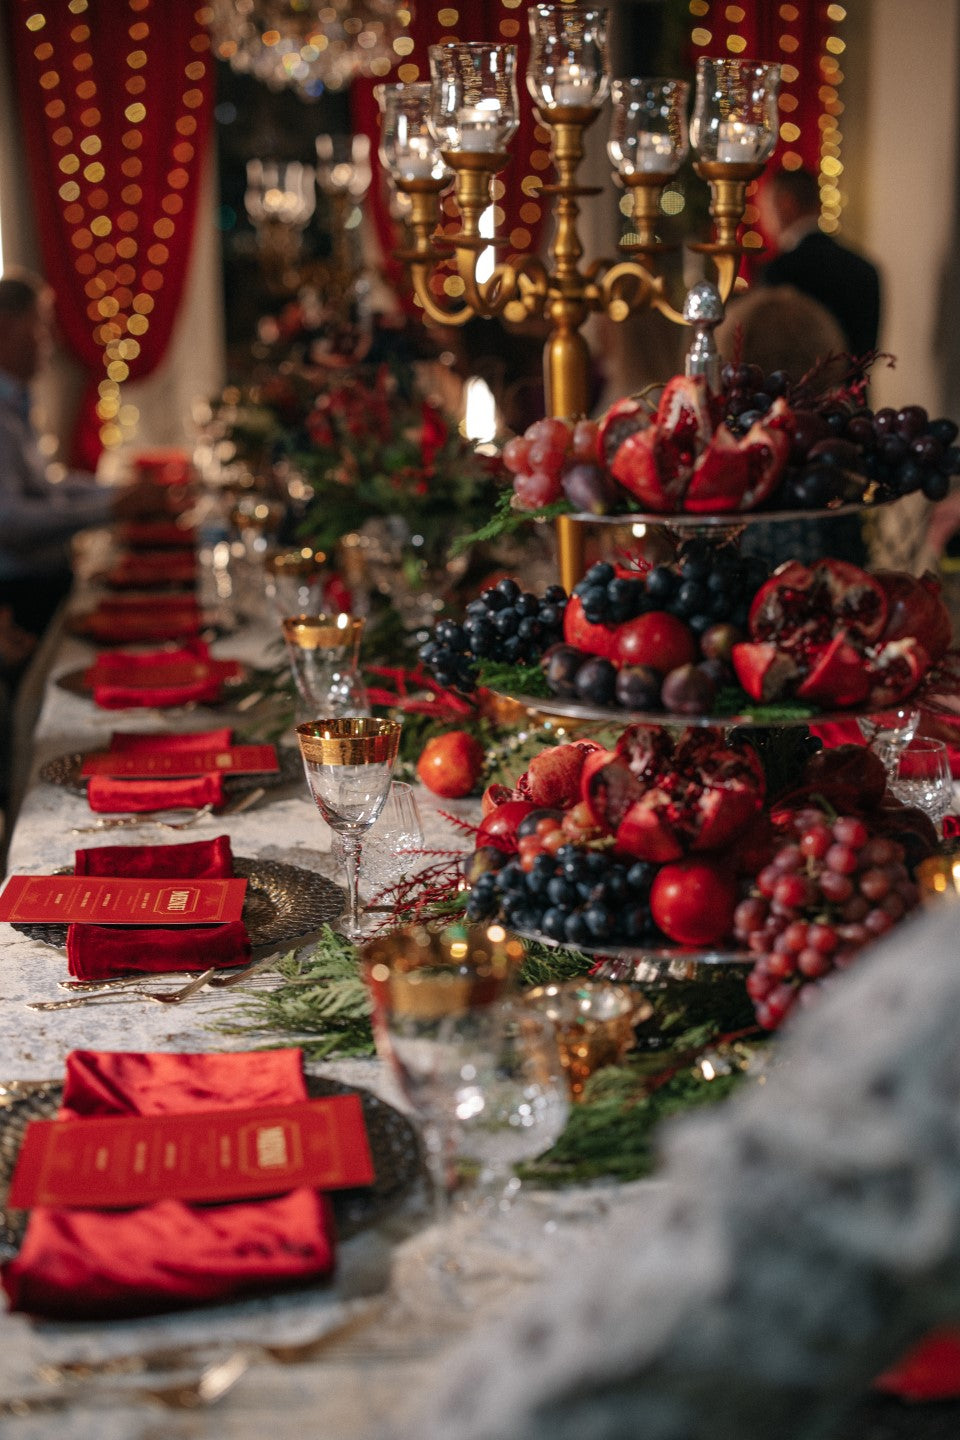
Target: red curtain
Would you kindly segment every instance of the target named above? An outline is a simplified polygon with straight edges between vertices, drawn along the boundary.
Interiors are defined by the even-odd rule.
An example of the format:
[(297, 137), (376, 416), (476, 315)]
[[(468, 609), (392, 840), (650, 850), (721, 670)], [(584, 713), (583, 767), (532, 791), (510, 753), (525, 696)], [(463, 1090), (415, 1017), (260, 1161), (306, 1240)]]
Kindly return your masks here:
[[(805, 167), (820, 178), (822, 227), (830, 233), (839, 227), (841, 159), (841, 99), (844, 6), (829, 0), (744, 0), (742, 5), (724, 0), (690, 0), (692, 55), (777, 61), (781, 66), (780, 109), (780, 137), (767, 171)], [(758, 227), (754, 185), (749, 191), (743, 239), (748, 252), (759, 249), (765, 238)]]
[[(387, 78), (388, 82), (429, 82), (429, 45), (453, 41), (516, 44), (518, 52), (517, 69), (521, 121), (518, 132), (510, 144), (511, 161), (495, 182), (494, 197), (503, 214), (497, 217), (497, 233), (506, 239), (509, 247), (497, 257), (508, 258), (510, 253), (536, 252), (540, 241), (543, 221), (550, 207), (542, 203), (537, 192), (549, 167), (549, 130), (537, 124), (525, 82), (529, 45), (526, 8), (515, 0), (463, 0), (459, 7), (417, 5), (406, 33), (412, 43), (410, 52)], [(391, 258), (403, 238), (389, 214), (389, 186), (375, 153), (379, 140), (379, 114), (373, 95), (374, 82), (360, 80), (351, 87), (353, 130), (370, 135), (373, 154), (372, 214), (381, 251), (386, 258), (388, 279), (402, 294), (406, 288), (403, 266)], [(453, 199), (447, 198), (441, 228), (452, 234), (460, 228)]]
[(190, 257), (199, 185), (212, 114), (213, 68), (206, 25), (210, 9), (193, 0), (29, 0), (13, 0), (8, 9), (15, 80), (46, 277), (55, 291), (59, 327), (70, 349), (90, 374), (90, 395), (79, 416), (73, 462), (93, 467), (102, 446), (121, 440), (120, 387), (125, 380), (142, 379), (156, 369), (165, 354), (178, 313)]

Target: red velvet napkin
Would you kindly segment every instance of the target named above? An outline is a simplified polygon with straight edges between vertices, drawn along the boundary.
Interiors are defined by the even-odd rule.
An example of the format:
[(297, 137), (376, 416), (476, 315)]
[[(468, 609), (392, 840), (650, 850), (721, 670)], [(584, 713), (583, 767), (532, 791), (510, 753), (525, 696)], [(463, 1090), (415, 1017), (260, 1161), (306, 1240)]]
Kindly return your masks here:
[[(239, 662), (211, 660), (206, 643), (194, 641), (179, 649), (136, 654), (123, 652), (99, 655), (95, 665), (85, 672), (84, 681), (91, 686), (94, 701), (100, 708), (117, 709), (132, 707), (166, 708), (191, 703), (209, 703), (219, 699), (225, 682), (239, 674)], [(182, 664), (189, 667), (190, 678), (171, 684), (144, 685), (141, 680), (131, 684), (132, 667), (165, 667), (171, 664)]]
[(175, 971), (198, 972), (211, 968), (235, 968), (249, 963), (252, 951), (245, 925), (239, 921), (221, 925), (201, 927), (162, 927), (151, 929), (73, 924), (68, 927), (67, 940), (68, 971), (71, 977), (83, 981), (111, 979), (124, 974), (155, 974)]
[(114, 731), (111, 735), (109, 748), (111, 752), (126, 753), (145, 751), (178, 751), (183, 749), (229, 747), (233, 742), (233, 730), (229, 727), (218, 727), (213, 729), (177, 733), (136, 731)]
[(101, 847), (78, 849), (75, 853), (75, 875), (167, 879), (198, 879), (231, 878), (233, 874), (233, 860), (230, 839), (226, 834), (209, 840), (162, 845), (106, 845)]
[(122, 556), (104, 578), (108, 585), (119, 587), (130, 587), (142, 584), (192, 584), (196, 581), (197, 566), (193, 551), (180, 551), (160, 550), (156, 551), (140, 551)]
[(950, 1399), (960, 1396), (960, 1329), (933, 1331), (908, 1351), (894, 1366), (880, 1375), (874, 1383), (875, 1388), (905, 1400), (918, 1402)]
[(195, 776), (163, 779), (122, 779), (101, 775), (90, 776), (87, 785), (87, 797), (90, 810), (99, 813), (138, 813), (164, 809), (189, 809), (206, 805), (221, 806), (224, 799), (223, 775), (210, 773)]
[(177, 449), (158, 449), (153, 451), (145, 451), (133, 457), (133, 465), (138, 476), (161, 485), (188, 485), (194, 477), (191, 459), (187, 452)]
[(196, 530), (170, 521), (147, 521), (143, 522), (127, 522), (115, 528), (116, 537), (119, 543), (134, 549), (192, 549), (196, 540)]
[(147, 602), (142, 610), (133, 608), (123, 611), (99, 608), (78, 617), (74, 627), (78, 633), (89, 639), (105, 643), (123, 643), (141, 641), (160, 641), (199, 635), (204, 622), (194, 600), (180, 608), (170, 609), (156, 609)]
[[(132, 973), (225, 968), (248, 963), (251, 953), (249, 937), (242, 921), (222, 925), (183, 927), (120, 927), (71, 924), (67, 932), (68, 972), (76, 979), (104, 979)], [(233, 860), (229, 837), (224, 834), (213, 840), (154, 846), (113, 845), (79, 850), (75, 853), (75, 875), (147, 877), (157, 879), (230, 878), (233, 874)]]
[[(327, 1197), (302, 1188), (276, 1198), (219, 1205), (189, 1205), (171, 1199), (125, 1211), (34, 1208), (19, 1255), (3, 1266), (2, 1279), (12, 1309), (64, 1319), (110, 1318), (146, 1314), (214, 1301), (330, 1274), (335, 1250), (332, 1212)], [(130, 1054), (83, 1051), (68, 1054), (61, 1118), (165, 1114), (296, 1102), (307, 1098), (298, 1049), (244, 1054)]]
[(165, 614), (196, 611), (197, 607), (195, 598), (188, 593), (176, 592), (145, 595), (139, 593), (106, 596), (99, 602), (97, 613), (105, 617), (125, 617), (132, 614), (154, 612)]

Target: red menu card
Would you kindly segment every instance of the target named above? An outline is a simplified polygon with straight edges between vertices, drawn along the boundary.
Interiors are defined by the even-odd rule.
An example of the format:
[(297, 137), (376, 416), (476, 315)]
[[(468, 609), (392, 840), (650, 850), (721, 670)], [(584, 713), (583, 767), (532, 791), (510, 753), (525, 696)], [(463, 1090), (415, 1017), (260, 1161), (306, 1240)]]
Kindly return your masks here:
[(247, 883), (246, 879), (170, 880), (76, 876), (14, 876), (10, 877), (0, 897), (0, 920), (24, 923), (74, 923), (118, 925), (200, 925), (225, 923), (240, 920)]
[(274, 773), (279, 769), (274, 746), (267, 744), (186, 748), (152, 751), (147, 749), (116, 752), (112, 750), (86, 754), (81, 767), (81, 776), (107, 775), (118, 778), (176, 778), (204, 774)]
[(124, 1209), (171, 1198), (188, 1201), (223, 1202), (276, 1194), (302, 1186), (325, 1189), (370, 1185), (375, 1179), (359, 1096), (349, 1095), (292, 1104), (181, 1114), (34, 1122), (28, 1126), (9, 1194), (9, 1203), (19, 1209), (43, 1205), (109, 1209)]

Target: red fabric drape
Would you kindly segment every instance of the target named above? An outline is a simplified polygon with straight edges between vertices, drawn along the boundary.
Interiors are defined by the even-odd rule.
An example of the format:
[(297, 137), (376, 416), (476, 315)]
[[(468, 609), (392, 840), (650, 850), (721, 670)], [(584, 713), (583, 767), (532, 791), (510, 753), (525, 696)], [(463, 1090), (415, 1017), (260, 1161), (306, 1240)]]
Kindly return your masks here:
[(90, 399), (81, 412), (74, 447), (74, 462), (93, 466), (118, 407), (120, 383), (149, 376), (165, 355), (180, 305), (190, 257), (199, 184), (212, 113), (213, 72), (205, 9), (195, 0), (88, 0), (68, 5), (65, 0), (15, 0), (7, 7), (16, 87), (46, 277), (55, 290), (59, 326), (66, 343), (90, 374)]
[[(535, 192), (549, 166), (549, 131), (537, 124), (525, 80), (529, 48), (529, 34), (525, 7), (499, 0), (472, 0), (453, 10), (424, 4), (417, 6), (407, 32), (414, 45), (410, 53), (386, 79), (390, 83), (430, 82), (428, 46), (453, 41), (516, 44), (520, 121), (519, 130), (509, 146), (512, 160), (498, 178), (505, 192), (496, 199), (503, 212), (496, 229), (515, 253), (537, 251), (548, 209)], [(370, 136), (373, 155), (373, 182), (371, 186), (371, 212), (390, 283), (403, 295), (407, 289), (403, 266), (391, 257), (403, 239), (389, 212), (389, 185), (376, 154), (379, 138), (379, 111), (373, 95), (374, 81), (358, 80), (351, 88), (353, 130)], [(451, 234), (460, 227), (451, 199), (441, 226)], [(507, 258), (511, 252), (509, 248), (497, 258)]]

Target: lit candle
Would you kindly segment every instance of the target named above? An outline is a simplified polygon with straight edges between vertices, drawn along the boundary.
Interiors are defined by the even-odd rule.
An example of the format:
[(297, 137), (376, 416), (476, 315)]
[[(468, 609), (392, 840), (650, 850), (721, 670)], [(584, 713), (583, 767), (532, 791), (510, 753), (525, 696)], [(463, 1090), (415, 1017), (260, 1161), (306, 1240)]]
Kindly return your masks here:
[(669, 136), (656, 133), (640, 133), (637, 138), (638, 142), (634, 166), (635, 171), (658, 173), (673, 172), (677, 167), (675, 151)]
[(554, 104), (561, 106), (592, 106), (594, 102), (595, 87), (592, 75), (576, 64), (562, 64), (557, 67), (556, 78), (553, 88)]
[(460, 149), (464, 151), (485, 152), (493, 152), (499, 148), (500, 126), (499, 110), (480, 105), (461, 107), (456, 115), (460, 134)]
[(719, 123), (718, 130), (717, 161), (729, 163), (753, 163), (759, 158), (762, 139), (762, 131), (760, 126), (738, 121), (728, 121)]
[(396, 160), (397, 171), (400, 179), (409, 180), (432, 177), (436, 163), (435, 153), (427, 140), (420, 138), (411, 139), (406, 148), (402, 149), (398, 146)]

